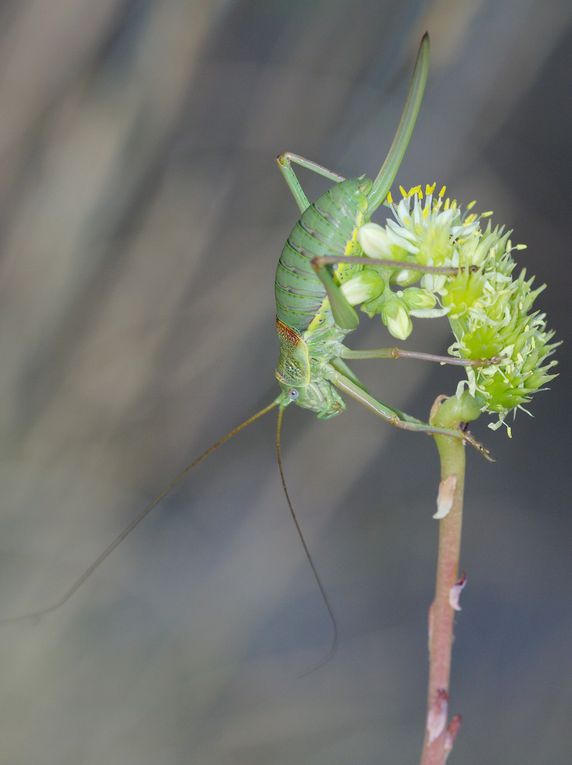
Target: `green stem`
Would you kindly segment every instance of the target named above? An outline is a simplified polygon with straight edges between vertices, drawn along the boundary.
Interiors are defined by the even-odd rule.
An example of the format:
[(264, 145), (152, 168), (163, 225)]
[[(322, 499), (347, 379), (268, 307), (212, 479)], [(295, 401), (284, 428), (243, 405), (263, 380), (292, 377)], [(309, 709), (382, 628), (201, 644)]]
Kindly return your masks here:
[[(443, 765), (452, 745), (453, 732), (458, 728), (459, 718), (451, 728), (451, 732), (447, 729), (449, 687), (455, 611), (451, 604), (451, 590), (459, 581), (459, 561), (460, 557), (465, 466), (465, 445), (458, 439), (442, 436), (435, 436), (441, 466), (439, 494), (441, 511), (445, 512), (450, 507), (446, 515), (439, 520), (439, 540), (435, 595), (429, 614), (429, 683), (427, 701), (427, 721), (420, 765)], [(460, 399), (439, 397), (433, 406), (430, 421), (433, 425), (452, 428), (476, 418), (479, 414), (478, 407), (472, 398), (467, 395)]]

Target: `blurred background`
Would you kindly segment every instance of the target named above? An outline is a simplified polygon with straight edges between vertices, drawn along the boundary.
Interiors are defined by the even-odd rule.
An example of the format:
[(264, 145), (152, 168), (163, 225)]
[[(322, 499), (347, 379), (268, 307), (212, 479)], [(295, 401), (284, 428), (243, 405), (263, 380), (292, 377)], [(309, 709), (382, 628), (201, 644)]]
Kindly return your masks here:
[[(376, 172), (395, 131), (419, 39), (426, 28), (432, 36), (431, 74), (421, 116), (398, 180), (404, 184), (446, 181), (453, 196), (494, 212), (529, 248), (518, 259), (548, 287), (538, 302), (563, 340), (569, 332), (570, 272), (572, 4), (564, 0), (375, 0), (294, 2), (282, 0), (5, 0), (0, 6), (0, 275), (1, 409), (0, 617), (48, 606), (181, 467), (232, 426), (271, 400), (276, 393), (273, 285), (275, 264), (298, 211), (273, 161), (278, 151), (293, 150), (348, 176)], [(337, 656), (325, 667), (300, 679), (329, 649), (330, 625), (288, 515), (273, 456), (274, 416), (261, 421), (208, 460), (142, 524), (64, 608), (43, 618), (1, 627), (1, 763), (77, 765), (260, 765), (416, 763), (423, 734), (427, 662), (426, 619), (433, 588), (437, 532), (433, 514), (439, 464), (429, 439), (397, 432), (350, 403), (344, 416), (323, 423), (293, 406), (285, 417), (284, 454), (290, 491), (338, 620), (340, 640)], [(469, 579), (456, 629), (451, 708), (466, 720), (450, 760), (464, 765), (570, 763), (571, 638), (569, 345), (558, 351), (560, 376), (515, 423), (513, 437), (476, 428), (498, 459), (493, 466), (469, 454), (463, 563)], [(355, 367), (381, 399), (425, 418), (436, 394), (454, 392), (459, 373), (410, 361), (371, 362)], [(409, 347), (441, 353), (448, 343), (447, 324), (418, 322)], [(352, 346), (383, 345), (380, 325), (366, 322)], [(323, 179), (301, 174), (311, 198), (326, 189)]]

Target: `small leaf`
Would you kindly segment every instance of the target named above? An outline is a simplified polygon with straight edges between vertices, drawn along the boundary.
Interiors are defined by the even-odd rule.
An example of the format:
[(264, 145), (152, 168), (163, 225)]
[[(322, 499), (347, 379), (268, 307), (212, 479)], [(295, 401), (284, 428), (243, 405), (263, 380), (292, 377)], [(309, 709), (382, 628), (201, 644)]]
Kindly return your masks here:
[(432, 516), (434, 519), (441, 520), (447, 516), (453, 507), (455, 492), (457, 484), (457, 478), (455, 475), (451, 475), (440, 482), (437, 500), (437, 512)]

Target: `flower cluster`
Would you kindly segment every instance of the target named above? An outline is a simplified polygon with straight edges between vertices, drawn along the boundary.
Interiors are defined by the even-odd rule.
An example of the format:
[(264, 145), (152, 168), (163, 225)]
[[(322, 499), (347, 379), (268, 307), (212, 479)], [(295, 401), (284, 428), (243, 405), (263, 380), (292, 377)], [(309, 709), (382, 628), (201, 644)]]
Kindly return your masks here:
[[(385, 289), (379, 297), (362, 304), (362, 309), (370, 316), (378, 314), (393, 336), (404, 340), (412, 330), (411, 316), (430, 317), (447, 314), (455, 339), (448, 352), (454, 357), (486, 363), (467, 367), (467, 379), (459, 385), (458, 393), (467, 387), (483, 410), (498, 415), (498, 421), (490, 427), (498, 427), (510, 411), (523, 407), (535, 392), (556, 376), (550, 371), (556, 362), (547, 360), (558, 344), (551, 342), (554, 333), (546, 328), (545, 314), (533, 310), (533, 302), (545, 286), (533, 289), (533, 278), (527, 279), (524, 269), (515, 279), (513, 252), (525, 246), (512, 244), (509, 231), (484, 222), (492, 213), (473, 214), (474, 201), (463, 209), (454, 199), (445, 198), (445, 186), (436, 194), (434, 185), (401, 190), (403, 198), (396, 204), (388, 198), (393, 217), (383, 227), (373, 223), (365, 224), (358, 233), (358, 241), (366, 256), (399, 261), (399, 266), (384, 273)], [(421, 272), (406, 268), (406, 262), (425, 266), (458, 269), (452, 273)]]
[[(425, 193), (419, 185), (407, 191), (401, 187), (402, 199), (395, 205), (390, 194), (387, 199), (395, 219), (389, 219), (384, 228), (374, 223), (368, 223), (360, 228), (357, 239), (364, 253), (373, 258), (380, 258), (426, 266), (449, 267), (458, 260), (458, 251), (479, 229), (479, 217), (470, 211), (474, 203), (462, 211), (456, 201), (445, 198), (446, 186), (435, 195), (436, 184), (425, 186)], [(412, 331), (411, 317), (430, 318), (444, 315), (446, 311), (443, 306), (438, 306), (438, 298), (447, 280), (447, 276), (431, 273), (425, 273), (405, 267), (385, 270), (386, 288), (377, 299), (366, 302), (361, 308), (370, 316), (379, 315), (391, 334), (398, 339), (405, 340)], [(411, 287), (418, 282), (420, 287)]]

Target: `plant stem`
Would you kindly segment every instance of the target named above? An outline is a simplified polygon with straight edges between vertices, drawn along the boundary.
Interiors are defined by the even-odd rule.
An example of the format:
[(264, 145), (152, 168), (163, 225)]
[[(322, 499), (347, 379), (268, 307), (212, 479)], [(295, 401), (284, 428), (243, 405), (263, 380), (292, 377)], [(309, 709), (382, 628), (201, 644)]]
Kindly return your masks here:
[[(452, 746), (454, 736), (460, 724), (460, 718), (455, 718), (447, 728), (449, 686), (455, 610), (451, 601), (451, 594), (457, 592), (453, 589), (457, 584), (460, 593), (459, 567), (465, 470), (465, 446), (459, 439), (443, 436), (435, 436), (441, 466), (438, 508), (438, 515), (444, 516), (439, 521), (439, 540), (435, 594), (429, 613), (429, 681), (427, 703), (427, 721), (420, 763), (424, 765), (443, 765)], [(431, 423), (443, 427), (458, 427), (463, 423), (476, 418), (478, 413), (471, 398), (462, 399), (439, 397), (433, 406), (430, 419)]]

